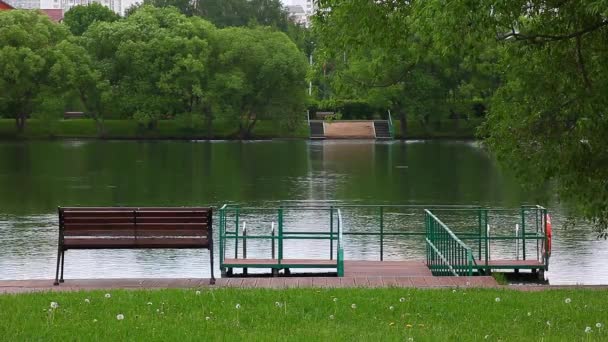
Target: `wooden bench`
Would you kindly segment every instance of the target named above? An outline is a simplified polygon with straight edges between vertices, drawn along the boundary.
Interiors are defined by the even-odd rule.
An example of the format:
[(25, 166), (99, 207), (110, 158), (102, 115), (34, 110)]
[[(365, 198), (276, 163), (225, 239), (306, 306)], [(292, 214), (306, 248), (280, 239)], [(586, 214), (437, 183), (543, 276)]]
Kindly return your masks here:
[(75, 119), (84, 118), (86, 117), (84, 112), (64, 112), (64, 119)]
[(215, 284), (213, 259), (212, 220), (212, 209), (200, 207), (58, 207), (59, 221), (59, 231), (57, 265), (56, 274), (54, 285), (63, 282), (65, 253), (68, 249), (149, 249), (153, 248), (208, 249), (210, 254), (211, 276), (210, 284)]

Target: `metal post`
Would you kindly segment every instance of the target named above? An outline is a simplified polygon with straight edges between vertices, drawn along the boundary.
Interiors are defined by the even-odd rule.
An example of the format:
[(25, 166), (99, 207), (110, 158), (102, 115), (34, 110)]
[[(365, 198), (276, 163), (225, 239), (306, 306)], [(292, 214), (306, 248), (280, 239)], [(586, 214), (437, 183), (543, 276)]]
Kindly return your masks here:
[(479, 260), (482, 260), (482, 240), (481, 242), (482, 236), (482, 224), (481, 209), (482, 208), (478, 209), (478, 250)]
[[(486, 261), (489, 260), (491, 260), (491, 252), (490, 235), (490, 226), (491, 225), (487, 224), (487, 232), (486, 236), (487, 240), (487, 248)], [(487, 266), (487, 261), (486, 264)]]
[(330, 206), (330, 260), (333, 260), (333, 239), (334, 231), (333, 214), (333, 210), (334, 212), (333, 206)]
[[(246, 222), (244, 222), (242, 232), (243, 240), (243, 244), (242, 242), (243, 248), (242, 255), (243, 259), (247, 259), (247, 239)], [(243, 268), (243, 274), (247, 276), (248, 270), (247, 268)]]
[(235, 217), (235, 259), (238, 259), (238, 237), (239, 219), (239, 208), (236, 208)]
[(271, 253), (272, 259), (275, 259), (275, 233), (274, 222), (272, 222), (271, 229)]
[(515, 227), (515, 234), (516, 240), (515, 238), (516, 244), (516, 260), (519, 260), (519, 228), (519, 224), (516, 224)]
[(380, 261), (383, 261), (383, 243), (384, 237), (383, 233), (384, 233), (383, 214), (383, 206), (380, 206), (379, 211), (380, 209)]
[(278, 264), (281, 264), (281, 262), (283, 258), (283, 208), (279, 208), (278, 211), (278, 242), (279, 246), (278, 257)]
[(526, 260), (526, 241), (525, 222), (525, 209), (523, 206), (521, 209), (521, 223), (522, 243), (522, 252), (523, 260)]

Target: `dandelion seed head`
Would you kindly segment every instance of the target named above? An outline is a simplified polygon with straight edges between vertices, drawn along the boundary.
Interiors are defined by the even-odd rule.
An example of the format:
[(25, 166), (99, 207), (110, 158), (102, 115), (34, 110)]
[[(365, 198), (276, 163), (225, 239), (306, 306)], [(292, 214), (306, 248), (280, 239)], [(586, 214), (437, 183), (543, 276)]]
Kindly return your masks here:
[(55, 309), (59, 307), (59, 304), (56, 302), (51, 302), (50, 305), (51, 309)]
[(86, 298), (84, 300), (85, 303), (90, 303), (90, 299)]
[(563, 301), (567, 304), (570, 304), (571, 303), (571, 299), (569, 298), (567, 298)]
[(495, 300), (495, 302), (500, 302), (501, 300), (501, 298), (500, 297), (496, 297)]
[(351, 307), (352, 309), (356, 309), (357, 307), (357, 305), (353, 303), (352, 305), (351, 303)]
[(394, 322), (390, 322), (389, 325), (389, 326), (393, 326), (396, 324)]
[(211, 319), (208, 315), (206, 318), (205, 316), (205, 320), (208, 321)]
[(122, 314), (118, 314), (116, 317), (117, 320), (124, 320), (124, 315)]
[(330, 315), (329, 318), (331, 320), (333, 320), (335, 318), (334, 315)]
[(527, 316), (531, 316), (531, 312), (529, 312), (528, 311)]
[(401, 302), (405, 302), (405, 298), (402, 297), (398, 300)]
[(103, 296), (106, 298), (111, 298), (111, 294), (109, 293), (107, 293)]
[(549, 326), (551, 326), (551, 322), (549, 321), (548, 321), (545, 323)]
[(283, 305), (279, 302), (275, 302), (275, 306), (277, 307), (281, 307)]
[(585, 333), (591, 333), (592, 332), (592, 328), (588, 326), (588, 327), (585, 328)]
[(199, 291), (198, 289), (195, 293), (196, 295), (200, 295), (201, 293), (200, 289)]
[(235, 307), (237, 310), (241, 308), (241, 305), (237, 303)]
[(414, 338), (413, 337), (409, 337), (408, 340), (409, 341), (414, 341)]
[(97, 321), (97, 319), (93, 319), (93, 322), (96, 323)]
[(148, 304), (149, 306), (153, 304), (152, 302), (147, 302), (147, 306)]
[(333, 298), (333, 301), (336, 302), (338, 301), (338, 298)]
[(157, 314), (159, 311), (160, 313), (160, 309), (156, 309)]
[(485, 335), (484, 338), (485, 339), (489, 339), (490, 336), (489, 335)]
[(602, 323), (599, 323), (599, 322), (595, 324), (596, 328), (602, 328), (603, 324), (602, 326)]
[(390, 306), (389, 309), (389, 310), (393, 311), (394, 310), (394, 306)]

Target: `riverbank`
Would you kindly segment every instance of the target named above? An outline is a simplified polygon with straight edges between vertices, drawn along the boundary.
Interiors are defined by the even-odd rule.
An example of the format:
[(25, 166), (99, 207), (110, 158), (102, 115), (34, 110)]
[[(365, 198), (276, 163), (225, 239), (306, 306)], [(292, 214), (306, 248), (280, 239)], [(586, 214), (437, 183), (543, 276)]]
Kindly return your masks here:
[(129, 291), (122, 290), (56, 293), (52, 292), (0, 296), (0, 329), (7, 340), (63, 340), (77, 337), (83, 340), (256, 340), (316, 340), (357, 341), (380, 340), (384, 341), (455, 340), (518, 340), (607, 340), (605, 305), (605, 291), (565, 290), (526, 292), (498, 289), (452, 289), (430, 290), (392, 288), (386, 289), (291, 289), (279, 290), (257, 289), (184, 289)]
[[(129, 120), (105, 120), (106, 133), (102, 138), (98, 135), (94, 121), (90, 119), (80, 119), (60, 120), (51, 122), (34, 119), (28, 119), (25, 130), (21, 135), (16, 132), (14, 119), (0, 119), (0, 140), (69, 139), (122, 139), (127, 140), (146, 139), (189, 140), (206, 139), (206, 133), (200, 129), (184, 129), (176, 120), (160, 120), (154, 130), (141, 129), (135, 121)], [(474, 139), (476, 135), (476, 130), (481, 121), (477, 120), (463, 121), (446, 120), (424, 126), (418, 121), (408, 122), (408, 132), (407, 139)], [(309, 135), (308, 128), (305, 123), (293, 131), (288, 131), (272, 121), (258, 121), (252, 132), (251, 139), (307, 139)], [(237, 139), (236, 130), (233, 126), (219, 122), (213, 125), (213, 140), (224, 140)], [(399, 122), (395, 121), (395, 134), (398, 139), (403, 137)]]

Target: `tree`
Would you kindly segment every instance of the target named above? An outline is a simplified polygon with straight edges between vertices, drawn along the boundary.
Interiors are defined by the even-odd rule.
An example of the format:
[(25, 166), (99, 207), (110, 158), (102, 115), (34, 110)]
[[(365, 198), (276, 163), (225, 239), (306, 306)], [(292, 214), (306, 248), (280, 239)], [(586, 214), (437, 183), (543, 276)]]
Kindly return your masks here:
[(49, 69), (52, 64), (53, 52), (57, 44), (63, 40), (68, 34), (64, 26), (51, 22), (47, 15), (34, 11), (13, 10), (15, 11), (0, 11), (0, 102), (4, 102), (4, 106), (15, 118), (18, 131), (23, 133), (27, 117), (34, 111), (34, 99), (46, 86), (50, 86)]
[(242, 138), (248, 138), (258, 119), (274, 119), (290, 125), (301, 116), (304, 108), (306, 61), (295, 45), (285, 34), (272, 31), (266, 28), (227, 28), (218, 31), (218, 44), (217, 67), (211, 85), (217, 95), (218, 108), (234, 122), (238, 123), (239, 129), (238, 135)]
[(174, 8), (164, 8), (160, 9), (149, 6), (144, 6), (124, 20), (111, 23), (95, 23), (83, 36), (85, 45), (102, 72), (103, 78), (108, 80), (112, 89), (114, 102), (110, 109), (124, 117), (134, 117), (142, 126), (153, 128), (162, 116), (196, 112), (203, 112), (208, 105), (206, 101), (206, 84), (210, 70), (207, 64), (215, 29), (213, 25), (201, 18), (184, 16)]
[[(502, 82), (493, 97), (483, 134), (490, 149), (495, 152), (502, 164), (515, 171), (526, 184), (536, 186), (553, 179), (558, 194), (576, 214), (592, 220), (604, 237), (608, 237), (608, 152), (605, 147), (608, 142), (605, 132), (608, 128), (608, 81), (608, 52), (605, 47), (608, 36), (608, 2), (600, 0), (579, 1), (514, 1), (497, 3), (492, 1), (456, 1), (448, 8), (435, 1), (426, 2), (419, 10), (435, 25), (423, 29), (434, 37), (437, 45), (447, 49), (454, 49), (454, 42), (448, 42), (456, 36), (466, 36), (487, 42), (492, 41), (500, 53), (498, 63)], [(472, 50), (463, 56), (469, 56), (477, 51)]]
[[(494, 57), (490, 54), (481, 54), (473, 64), (470, 60), (464, 60), (456, 53), (449, 52), (434, 53), (432, 38), (419, 31), (418, 2), (383, 2), (327, 0), (320, 2), (321, 10), (315, 19), (313, 28), (319, 37), (319, 44), (316, 54), (316, 73), (312, 76), (323, 88), (323, 96), (347, 98), (359, 98), (391, 110), (400, 121), (402, 137), (407, 137), (407, 122), (415, 118), (425, 125), (433, 118), (447, 118), (449, 112), (453, 118), (467, 117), (467, 112), (472, 112), (473, 102), (487, 99), (488, 94), (496, 85), (492, 70), (486, 70)], [(355, 21), (360, 24), (352, 26)]]
[(96, 67), (88, 52), (81, 46), (73, 42), (67, 40), (58, 44), (55, 53), (55, 62), (50, 71), (50, 77), (66, 92), (72, 91), (76, 93), (80, 101), (84, 106), (87, 114), (95, 120), (97, 127), (98, 134), (103, 135), (105, 132), (103, 122), (103, 116), (106, 105), (110, 100), (111, 94), (110, 86), (108, 81), (104, 79), (102, 74)]
[(64, 14), (64, 22), (69, 28), (72, 34), (79, 36), (83, 34), (87, 30), (89, 26), (95, 22), (112, 22), (118, 20), (119, 16), (113, 11), (107, 7), (95, 2), (87, 5), (78, 5), (71, 8)]

